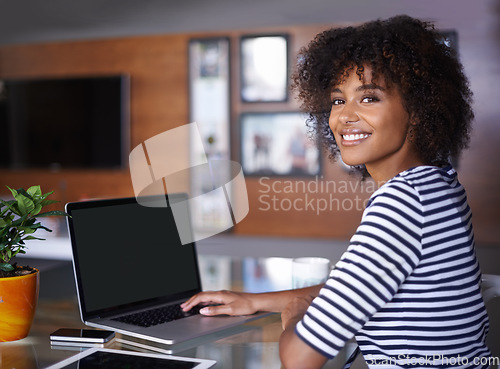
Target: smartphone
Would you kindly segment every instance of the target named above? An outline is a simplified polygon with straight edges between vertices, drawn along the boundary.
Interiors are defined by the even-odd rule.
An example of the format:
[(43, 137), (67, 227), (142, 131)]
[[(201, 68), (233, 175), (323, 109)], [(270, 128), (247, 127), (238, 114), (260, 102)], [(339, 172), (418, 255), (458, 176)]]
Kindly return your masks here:
[(67, 342), (92, 343), (103, 343), (107, 342), (116, 336), (114, 331), (103, 330), (85, 329), (81, 329), (61, 328), (51, 334), (50, 337), (51, 341), (58, 341), (57, 343)]

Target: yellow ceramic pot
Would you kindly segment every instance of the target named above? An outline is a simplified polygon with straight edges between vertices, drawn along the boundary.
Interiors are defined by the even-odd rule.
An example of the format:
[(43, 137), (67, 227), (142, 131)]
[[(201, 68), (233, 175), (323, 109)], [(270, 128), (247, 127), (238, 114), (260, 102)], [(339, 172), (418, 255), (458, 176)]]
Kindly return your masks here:
[(38, 299), (39, 287), (39, 270), (35, 272), (27, 275), (7, 278), (0, 278), (0, 342), (12, 341), (24, 338), (28, 335), (32, 324)]

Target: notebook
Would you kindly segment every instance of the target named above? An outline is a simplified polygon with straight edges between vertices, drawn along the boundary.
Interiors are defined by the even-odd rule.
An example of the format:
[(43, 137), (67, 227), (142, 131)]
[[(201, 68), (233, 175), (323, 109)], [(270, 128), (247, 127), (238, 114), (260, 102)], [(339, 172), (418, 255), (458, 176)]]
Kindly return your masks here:
[[(113, 330), (129, 336), (170, 345), (239, 325), (266, 314), (232, 317), (226, 316), (208, 317), (197, 314), (185, 317), (177, 306), (201, 290), (200, 272), (198, 267), (196, 246), (194, 242), (182, 246), (171, 207), (140, 206), (135, 198), (123, 198), (71, 202), (66, 205), (68, 228), (72, 246), (73, 264), (81, 318), (84, 324), (94, 327)], [(140, 319), (146, 311), (157, 310), (163, 311), (166, 307), (173, 305), (177, 315), (183, 318), (161, 323), (165, 317), (153, 322), (145, 322)], [(167, 203), (186, 204), (187, 194), (171, 194), (167, 196)], [(156, 204), (157, 197), (149, 197), (140, 201), (142, 205), (151, 199), (151, 204)], [(182, 226), (190, 228), (189, 215)], [(187, 207), (185, 214), (189, 214)]]

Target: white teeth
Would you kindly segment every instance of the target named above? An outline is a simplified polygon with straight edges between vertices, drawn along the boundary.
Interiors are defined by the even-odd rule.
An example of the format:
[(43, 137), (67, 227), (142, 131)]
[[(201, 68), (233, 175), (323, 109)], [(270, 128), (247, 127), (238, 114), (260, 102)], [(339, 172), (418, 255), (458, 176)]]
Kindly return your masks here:
[(343, 138), (348, 141), (353, 141), (357, 140), (364, 139), (370, 136), (370, 134), (350, 134), (348, 135), (343, 135)]

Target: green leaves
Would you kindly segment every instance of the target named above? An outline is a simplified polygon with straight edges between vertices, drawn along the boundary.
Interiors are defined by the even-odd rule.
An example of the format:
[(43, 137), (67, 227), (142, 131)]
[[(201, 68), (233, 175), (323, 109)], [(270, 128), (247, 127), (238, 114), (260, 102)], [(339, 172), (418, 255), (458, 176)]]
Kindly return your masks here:
[(7, 263), (0, 263), (0, 269), (7, 272), (14, 270), (14, 268), (11, 264)]
[(44, 229), (45, 231), (52, 232), (50, 229), (36, 222), (36, 217), (61, 216), (69, 215), (62, 211), (53, 211), (41, 212), (44, 207), (59, 202), (47, 199), (54, 191), (43, 194), (40, 186), (32, 186), (26, 190), (21, 188), (16, 190), (7, 186), (15, 200), (7, 201), (0, 199), (0, 269), (6, 271), (14, 269), (9, 263), (12, 258), (19, 253), (25, 253), (24, 247), (25, 247), (24, 241), (29, 240), (44, 240), (41, 238), (30, 236), (39, 229)]
[(41, 188), (38, 184), (38, 186), (33, 186), (29, 188), (26, 192), (33, 198), (38, 198), (42, 197), (42, 193)]
[(14, 213), (20, 216), (27, 214), (37, 215), (41, 210), (43, 206), (48, 204), (43, 202), (47, 196), (49, 196), (52, 192), (42, 196), (42, 192), (40, 186), (34, 186), (30, 187), (27, 191), (21, 188), (17, 190), (15, 190), (7, 186), (7, 187), (11, 192), (16, 202), (12, 204)]

